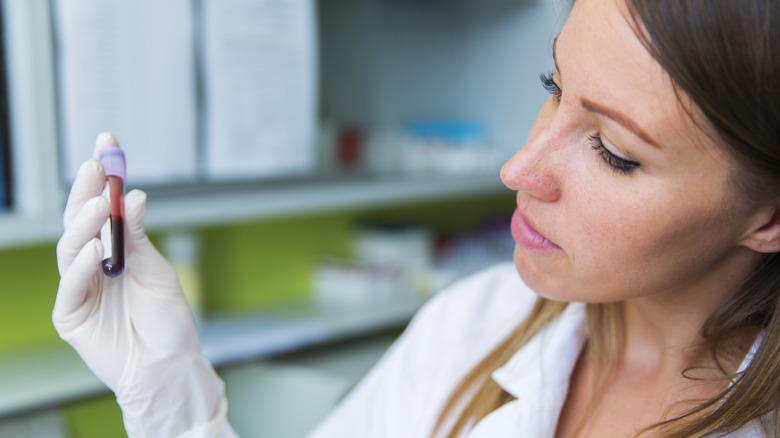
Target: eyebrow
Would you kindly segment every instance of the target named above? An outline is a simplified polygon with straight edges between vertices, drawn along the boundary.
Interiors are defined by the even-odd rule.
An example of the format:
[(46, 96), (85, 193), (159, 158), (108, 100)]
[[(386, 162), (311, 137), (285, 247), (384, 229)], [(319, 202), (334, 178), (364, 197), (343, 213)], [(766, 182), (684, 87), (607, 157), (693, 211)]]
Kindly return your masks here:
[[(581, 98), (581, 106), (588, 111), (596, 113), (612, 119), (633, 133), (645, 142), (661, 150), (660, 145), (651, 138), (634, 120), (614, 109), (602, 105), (585, 98)], [(558, 63), (557, 54), (557, 46), (558, 36), (553, 40), (552, 49), (552, 54), (556, 70), (560, 76), (562, 74)]]
[(585, 98), (581, 98), (581, 104), (584, 109), (607, 117), (617, 122), (633, 133), (645, 142), (659, 149), (661, 149), (660, 145), (653, 140), (636, 122), (627, 116), (611, 108), (599, 104)]

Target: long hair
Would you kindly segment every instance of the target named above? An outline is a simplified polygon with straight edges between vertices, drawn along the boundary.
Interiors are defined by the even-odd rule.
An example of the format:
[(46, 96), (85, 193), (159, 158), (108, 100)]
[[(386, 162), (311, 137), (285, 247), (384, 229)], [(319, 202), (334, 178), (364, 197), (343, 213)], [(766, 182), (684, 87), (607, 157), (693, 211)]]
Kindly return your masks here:
[[(639, 37), (649, 51), (670, 76), (678, 94), (683, 93), (691, 99), (715, 130), (718, 141), (737, 162), (730, 179), (736, 196), (755, 204), (776, 203), (780, 200), (780, 0), (626, 0)], [(664, 423), (666, 436), (681, 438), (735, 430), (754, 420), (759, 421), (768, 436), (780, 436), (780, 315), (780, 253), (767, 254), (753, 273), (705, 323), (701, 330), (702, 337), (716, 363), (726, 354), (729, 341), (747, 328), (761, 328), (764, 332), (764, 339), (749, 366), (741, 376), (726, 376), (737, 381), (718, 396), (702, 403), (687, 414)]]
[[(625, 0), (637, 35), (670, 77), (679, 96), (686, 95), (705, 116), (717, 134), (716, 140), (738, 162), (730, 178), (735, 196), (759, 204), (780, 201), (780, 0)], [(780, 288), (780, 252), (764, 256), (759, 266), (705, 323), (701, 328), (702, 345), (720, 369), (723, 379), (735, 382), (714, 397), (696, 402), (694, 407), (681, 415), (650, 427), (644, 431), (663, 431), (664, 437), (689, 438), (732, 432), (756, 420), (768, 436), (780, 436)], [(540, 298), (533, 310), (511, 335), (476, 366), (456, 387), (442, 411), (435, 430), (437, 435), (456, 437), (511, 398), (489, 377), (547, 324), (561, 313), (566, 305)], [(600, 361), (592, 369), (592, 392), (595, 399), (623, 349), (621, 304), (589, 304), (585, 309), (589, 333), (587, 345), (590, 357)], [(763, 340), (746, 370), (738, 376), (728, 375), (720, 360), (734, 353), (730, 349), (742, 333), (753, 333), (758, 330), (763, 332)]]

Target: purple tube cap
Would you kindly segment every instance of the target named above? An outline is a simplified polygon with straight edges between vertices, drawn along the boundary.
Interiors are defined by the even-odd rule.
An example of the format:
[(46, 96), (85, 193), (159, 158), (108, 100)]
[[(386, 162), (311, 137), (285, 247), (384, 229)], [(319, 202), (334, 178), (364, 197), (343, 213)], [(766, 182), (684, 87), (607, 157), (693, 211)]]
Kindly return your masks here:
[(116, 176), (122, 178), (123, 184), (126, 183), (126, 164), (124, 152), (117, 146), (113, 145), (109, 145), (100, 150), (98, 157), (98, 159), (104, 170), (104, 174), (107, 176)]

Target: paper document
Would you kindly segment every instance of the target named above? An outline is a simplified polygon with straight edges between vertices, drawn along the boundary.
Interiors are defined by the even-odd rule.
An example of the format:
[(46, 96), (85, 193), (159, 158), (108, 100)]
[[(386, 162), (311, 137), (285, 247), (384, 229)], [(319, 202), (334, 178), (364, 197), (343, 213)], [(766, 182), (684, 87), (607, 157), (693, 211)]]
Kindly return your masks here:
[(313, 172), (316, 165), (315, 131), (317, 112), (317, 66), (314, 0), (203, 0), (203, 45), (204, 89), (207, 135), (205, 165), (208, 176), (213, 179), (262, 178)]
[(0, 141), (0, 213), (4, 211), (7, 207), (7, 195), (6, 193), (7, 189), (6, 180), (7, 176), (6, 165), (4, 157), (5, 153), (5, 147), (8, 147)]
[(53, 2), (55, 13), (63, 142), (64, 177), (71, 181), (81, 163), (91, 157), (95, 139), (99, 132), (109, 130), (115, 135), (126, 152), (129, 183), (133, 185), (150, 185), (196, 179), (197, 108), (196, 104), (194, 15), (191, 0), (58, 0)]

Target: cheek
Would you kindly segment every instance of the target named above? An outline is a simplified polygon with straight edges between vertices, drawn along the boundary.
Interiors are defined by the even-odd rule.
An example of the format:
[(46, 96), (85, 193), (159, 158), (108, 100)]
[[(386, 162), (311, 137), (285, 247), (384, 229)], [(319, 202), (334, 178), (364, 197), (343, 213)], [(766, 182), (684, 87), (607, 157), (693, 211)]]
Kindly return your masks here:
[(597, 297), (601, 296), (604, 300), (630, 298), (625, 295), (640, 296), (676, 287), (707, 270), (730, 246), (723, 242), (729, 242), (732, 219), (728, 215), (713, 207), (720, 204), (710, 201), (696, 202), (697, 196), (685, 196), (686, 200), (668, 201), (677, 198), (667, 193), (641, 197), (633, 193), (623, 197), (604, 197), (595, 192), (581, 191), (577, 204), (571, 211), (576, 213), (567, 220), (573, 233), (568, 254), (573, 282)]

